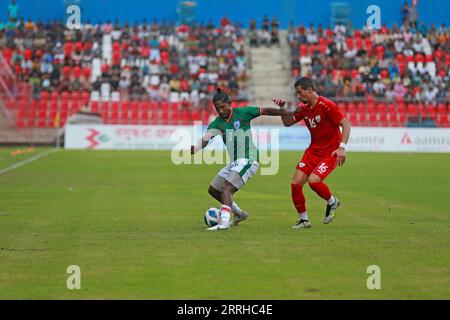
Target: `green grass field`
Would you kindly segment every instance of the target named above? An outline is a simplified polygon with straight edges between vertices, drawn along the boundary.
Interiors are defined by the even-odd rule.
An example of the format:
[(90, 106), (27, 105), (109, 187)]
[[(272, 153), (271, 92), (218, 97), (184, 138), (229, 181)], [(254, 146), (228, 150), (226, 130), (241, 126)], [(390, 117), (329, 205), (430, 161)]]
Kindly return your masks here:
[[(307, 207), (313, 226), (311, 230), (292, 230), (297, 216), (290, 199), (290, 180), (300, 152), (285, 152), (280, 155), (280, 172), (274, 176), (255, 176), (235, 198), (239, 205), (250, 213), (249, 220), (227, 231), (206, 232), (202, 214), (208, 207), (218, 205), (207, 193), (208, 184), (222, 165), (176, 165), (171, 164), (169, 152), (123, 151), (67, 151), (61, 150), (9, 172), (0, 175), (0, 299), (450, 299), (450, 211), (449, 206), (450, 154), (384, 154), (350, 153), (345, 166), (336, 170), (326, 181), (342, 202), (333, 224), (323, 225), (324, 202), (306, 186)], [(381, 290), (369, 290), (366, 286), (368, 265), (378, 265), (381, 269)], [(81, 290), (67, 290), (68, 265), (78, 265), (81, 269)], [(12, 158), (9, 154), (10, 149), (0, 149), (0, 170), (35, 154), (26, 154)]]

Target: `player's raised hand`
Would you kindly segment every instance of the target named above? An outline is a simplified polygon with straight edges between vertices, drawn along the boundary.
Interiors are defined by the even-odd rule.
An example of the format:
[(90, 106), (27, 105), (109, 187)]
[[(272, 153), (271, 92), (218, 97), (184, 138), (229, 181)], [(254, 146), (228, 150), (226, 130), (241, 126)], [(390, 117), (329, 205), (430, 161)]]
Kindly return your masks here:
[(272, 101), (277, 105), (280, 107), (284, 107), (286, 103), (286, 100), (279, 98), (272, 98)]
[(345, 162), (346, 154), (345, 150), (343, 148), (339, 148), (335, 150), (334, 150), (331, 155), (332, 157), (336, 157), (337, 163), (338, 166), (342, 166)]

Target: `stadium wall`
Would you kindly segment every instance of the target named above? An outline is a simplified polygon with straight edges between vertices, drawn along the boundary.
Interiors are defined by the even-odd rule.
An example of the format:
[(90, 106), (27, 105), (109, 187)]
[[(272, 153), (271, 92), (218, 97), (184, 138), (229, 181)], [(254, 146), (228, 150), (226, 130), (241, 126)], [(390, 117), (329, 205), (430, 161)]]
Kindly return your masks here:
[[(164, 19), (177, 21), (178, 17), (177, 10), (178, 0), (152, 1), (130, 0), (38, 0), (17, 0), (21, 8), (21, 15), (27, 20), (29, 16), (34, 19), (53, 19), (66, 18), (66, 8), (73, 3), (79, 5), (82, 11), (82, 23), (90, 20), (93, 24), (102, 21), (119, 19), (122, 23), (128, 20), (132, 23), (136, 20), (141, 21), (144, 17), (150, 22), (155, 18), (159, 20)], [(255, 18), (260, 25), (263, 16), (267, 15), (271, 18), (276, 15), (279, 19), (282, 28), (287, 28), (290, 21), (306, 24), (313, 23), (328, 26), (331, 18), (331, 0), (283, 0), (279, 1), (265, 0), (197, 0), (197, 7), (195, 13), (198, 21), (208, 22), (211, 18), (216, 23), (225, 15), (233, 21), (243, 22), (244, 27), (248, 24), (249, 20)], [(389, 26), (401, 22), (401, 9), (405, 0), (341, 0), (337, 2), (349, 4), (351, 9), (349, 16), (353, 26), (358, 28), (364, 25), (368, 16), (366, 11), (369, 5), (378, 5), (381, 9), (381, 21)], [(418, 0), (419, 19), (428, 24), (432, 22), (436, 24), (448, 23), (448, 12), (450, 12), (450, 0)], [(0, 12), (0, 19), (6, 21), (6, 7)], [(6, 6), (10, 1), (2, 1), (2, 5)]]
[[(144, 126), (104, 125), (67, 125), (65, 133), (65, 149), (99, 149), (170, 150), (174, 148), (188, 150), (191, 144), (197, 144), (206, 128), (205, 126)], [(391, 152), (435, 152), (450, 153), (450, 129), (404, 128), (390, 128), (354, 127), (348, 145), (348, 151)], [(261, 150), (305, 150), (311, 141), (308, 129), (301, 126), (287, 127), (265, 126), (253, 127), (253, 137), (255, 142)], [(223, 150), (223, 144), (221, 140), (216, 138), (208, 145), (208, 149)]]

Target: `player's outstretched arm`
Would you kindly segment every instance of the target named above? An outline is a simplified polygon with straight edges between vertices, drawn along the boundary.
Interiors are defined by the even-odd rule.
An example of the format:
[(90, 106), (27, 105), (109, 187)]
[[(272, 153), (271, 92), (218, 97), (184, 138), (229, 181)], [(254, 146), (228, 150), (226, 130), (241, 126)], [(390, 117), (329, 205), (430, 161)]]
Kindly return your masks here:
[(290, 111), (282, 109), (270, 108), (266, 108), (264, 107), (260, 108), (260, 113), (261, 115), (274, 116), (280, 116), (293, 117), (295, 113), (295, 111)]
[[(295, 111), (294, 111), (292, 115), (283, 115), (281, 116), (284, 126), (288, 127), (293, 125), (298, 122), (295, 120), (294, 116), (298, 109)], [(272, 101), (281, 108), (282, 111), (285, 106), (287, 102), (283, 99), (277, 98), (273, 98)]]
[(207, 131), (200, 141), (199, 141), (197, 145), (191, 145), (191, 154), (194, 154), (199, 151), (206, 147), (209, 142), (215, 135), (209, 131)]

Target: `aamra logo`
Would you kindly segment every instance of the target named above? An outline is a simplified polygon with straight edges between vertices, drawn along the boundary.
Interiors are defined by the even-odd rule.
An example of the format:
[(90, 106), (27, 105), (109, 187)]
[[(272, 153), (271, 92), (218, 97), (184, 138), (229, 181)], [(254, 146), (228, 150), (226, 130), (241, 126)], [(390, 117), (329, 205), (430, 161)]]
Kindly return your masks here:
[(401, 144), (412, 144), (411, 138), (410, 137), (406, 131), (401, 140)]
[(90, 149), (92, 149), (96, 147), (99, 143), (96, 139), (99, 134), (100, 134), (97, 130), (93, 129), (88, 129), (88, 130), (90, 133), (86, 138), (87, 141), (91, 143), (90, 144), (87, 148)]
[(107, 135), (103, 134), (101, 136), (100, 132), (94, 129), (89, 128), (88, 130), (90, 134), (86, 137), (86, 140), (91, 144), (87, 146), (87, 149), (93, 149), (101, 143), (103, 143), (109, 141), (109, 139)]

